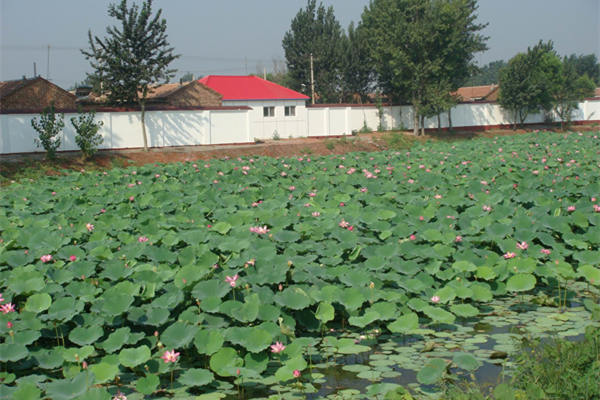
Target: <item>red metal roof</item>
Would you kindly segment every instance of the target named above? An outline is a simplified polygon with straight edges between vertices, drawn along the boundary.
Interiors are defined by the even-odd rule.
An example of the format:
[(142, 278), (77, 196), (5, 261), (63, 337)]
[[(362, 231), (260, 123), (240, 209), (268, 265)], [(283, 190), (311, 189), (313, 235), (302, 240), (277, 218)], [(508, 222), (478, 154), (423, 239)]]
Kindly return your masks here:
[(230, 76), (210, 75), (202, 78), (198, 81), (219, 93), (223, 96), (223, 101), (231, 100), (306, 100), (310, 97), (272, 82), (263, 79), (256, 76)]

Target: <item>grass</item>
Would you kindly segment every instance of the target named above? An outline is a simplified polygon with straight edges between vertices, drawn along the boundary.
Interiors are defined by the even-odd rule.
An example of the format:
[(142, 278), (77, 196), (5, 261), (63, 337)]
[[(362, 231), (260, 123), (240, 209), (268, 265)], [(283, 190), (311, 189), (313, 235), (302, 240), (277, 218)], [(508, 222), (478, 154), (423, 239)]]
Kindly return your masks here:
[(493, 388), (484, 388), (471, 383), (464, 383), (447, 387), (442, 398), (446, 400), (466, 400), (521, 399), (533, 400), (552, 399), (560, 400), (581, 399), (600, 399), (600, 328), (588, 327), (584, 339), (579, 342), (573, 342), (563, 339), (554, 338), (548, 341), (544, 341), (537, 339), (524, 339), (515, 357), (516, 369), (512, 372), (513, 378), (509, 383), (503, 383)]
[(49, 175), (64, 175), (66, 171), (84, 169), (90, 171), (103, 170), (127, 166), (127, 160), (121, 157), (112, 156), (108, 159), (104, 158), (101, 163), (99, 158), (93, 158), (84, 162), (80, 158), (68, 157), (59, 157), (53, 160), (39, 159), (26, 159), (22, 161), (4, 161), (0, 162), (0, 186), (8, 185), (14, 181), (31, 180), (36, 180)]

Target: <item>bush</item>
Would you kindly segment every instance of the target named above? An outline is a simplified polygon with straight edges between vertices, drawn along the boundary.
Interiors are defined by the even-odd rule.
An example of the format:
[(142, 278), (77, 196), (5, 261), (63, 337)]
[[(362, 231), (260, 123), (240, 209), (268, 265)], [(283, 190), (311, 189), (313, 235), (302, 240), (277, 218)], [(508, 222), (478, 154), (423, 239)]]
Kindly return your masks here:
[(56, 150), (60, 147), (61, 141), (60, 135), (64, 126), (64, 114), (56, 114), (53, 104), (51, 106), (44, 109), (39, 118), (39, 122), (37, 117), (32, 119), (31, 122), (32, 127), (38, 132), (39, 136), (34, 139), (37, 147), (43, 147), (46, 151), (46, 155), (48, 159), (54, 159), (56, 156)]
[(97, 152), (97, 147), (103, 142), (103, 138), (98, 132), (103, 125), (103, 121), (94, 122), (95, 114), (94, 110), (86, 113), (80, 113), (77, 118), (71, 118), (71, 122), (77, 133), (75, 140), (83, 155), (84, 160), (90, 158)]

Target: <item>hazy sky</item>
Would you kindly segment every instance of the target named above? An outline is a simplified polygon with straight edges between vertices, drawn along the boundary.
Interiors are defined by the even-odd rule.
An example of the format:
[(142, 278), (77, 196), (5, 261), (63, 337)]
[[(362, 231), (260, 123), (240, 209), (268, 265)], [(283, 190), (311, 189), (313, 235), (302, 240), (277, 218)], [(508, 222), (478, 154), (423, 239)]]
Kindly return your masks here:
[[(196, 76), (210, 74), (242, 74), (273, 69), (273, 60), (283, 60), (282, 39), (297, 11), (307, 5), (305, 0), (155, 0), (153, 9), (163, 8), (163, 15), (167, 20), (167, 32), (170, 43), (182, 57), (174, 62), (173, 67), (178, 69), (178, 77), (187, 72), (193, 72)], [(37, 72), (46, 78), (48, 71), (51, 80), (65, 89), (84, 79), (91, 67), (78, 50), (88, 46), (87, 31), (104, 37), (106, 27), (116, 22), (107, 15), (108, 0), (0, 0), (0, 80), (8, 80), (33, 75), (33, 62), (37, 63)], [(489, 50), (476, 57), (480, 64), (499, 59), (508, 59), (541, 39), (554, 41), (556, 50), (562, 55), (574, 53), (581, 54), (595, 53), (600, 59), (600, 0), (479, 0), (479, 21), (490, 23), (483, 33), (490, 37), (488, 42)], [(358, 21), (369, 0), (323, 0), (324, 4), (333, 6), (338, 19), (344, 28), (352, 21)], [(48, 65), (48, 44), (50, 61)]]

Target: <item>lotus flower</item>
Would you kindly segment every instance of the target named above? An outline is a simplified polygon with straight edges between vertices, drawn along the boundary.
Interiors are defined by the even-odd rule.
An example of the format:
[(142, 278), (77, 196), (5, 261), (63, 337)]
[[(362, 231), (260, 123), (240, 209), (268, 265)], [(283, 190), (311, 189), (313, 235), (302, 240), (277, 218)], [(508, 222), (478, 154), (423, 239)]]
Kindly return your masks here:
[(269, 230), (266, 225), (264, 226), (250, 227), (250, 232), (251, 232), (259, 234), (265, 234), (269, 232)]
[(513, 252), (508, 252), (503, 255), (503, 257), (506, 259), (510, 259), (516, 257), (516, 254)]
[(164, 361), (166, 363), (172, 363), (177, 362), (178, 359), (180, 354), (179, 352), (175, 352), (175, 350), (169, 351), (167, 350), (161, 357)]
[(434, 303), (438, 303), (440, 300), (439, 296), (433, 296), (432, 298), (431, 296), (431, 301)]
[(271, 352), (276, 354), (282, 352), (286, 347), (279, 341), (269, 347), (271, 347)]
[(52, 260), (52, 255), (48, 254), (46, 255), (42, 255), (40, 258), (41, 261), (45, 263), (46, 263)]
[(517, 242), (516, 247), (521, 250), (526, 250), (528, 247), (528, 243), (524, 241), (522, 242)]
[(236, 282), (239, 277), (236, 273), (233, 277), (229, 276), (226, 276), (226, 281), (231, 287), (235, 287), (236, 286)]
[(90, 232), (94, 230), (94, 225), (90, 223), (87, 223), (86, 226), (87, 230)]
[(3, 314), (7, 314), (15, 311), (15, 307), (14, 304), (10, 303), (7, 303), (0, 306), (0, 310)]

